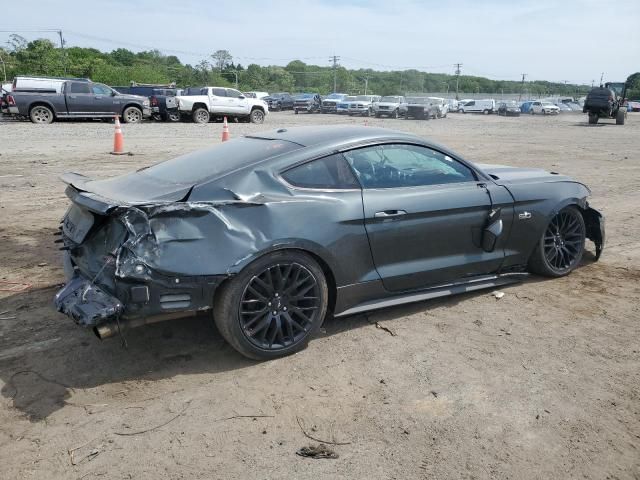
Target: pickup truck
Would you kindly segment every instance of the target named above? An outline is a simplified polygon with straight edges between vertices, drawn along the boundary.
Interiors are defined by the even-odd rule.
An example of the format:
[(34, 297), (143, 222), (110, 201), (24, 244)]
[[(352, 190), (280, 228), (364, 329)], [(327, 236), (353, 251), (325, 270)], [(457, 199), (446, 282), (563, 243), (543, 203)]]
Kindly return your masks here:
[(225, 116), (242, 120), (249, 120), (253, 123), (262, 124), (269, 110), (266, 102), (261, 99), (248, 98), (239, 91), (231, 88), (215, 87), (203, 87), (197, 95), (187, 95), (177, 96), (178, 110), (182, 117), (191, 117), (195, 123), (207, 123), (213, 118), (219, 118)]
[(53, 80), (43, 83), (36, 88), (26, 89), (15, 88), (7, 98), (10, 114), (27, 117), (34, 123), (49, 124), (57, 119), (70, 118), (111, 118), (117, 115), (122, 117), (123, 121), (127, 123), (137, 123), (151, 115), (149, 99), (142, 96), (121, 94), (105, 85), (85, 80)]
[(383, 116), (386, 116), (390, 118), (399, 118), (400, 114), (400, 105), (405, 102), (404, 96), (383, 96), (381, 99), (373, 104), (373, 111), (376, 117), (379, 118)]
[(294, 106), (293, 104), (294, 113), (297, 114), (301, 111), (309, 113), (319, 112), (321, 108), (322, 101), (319, 94), (309, 93), (303, 93), (295, 96)]
[(322, 113), (337, 113), (337, 105), (343, 101), (348, 95), (340, 93), (333, 93), (322, 99), (321, 110)]

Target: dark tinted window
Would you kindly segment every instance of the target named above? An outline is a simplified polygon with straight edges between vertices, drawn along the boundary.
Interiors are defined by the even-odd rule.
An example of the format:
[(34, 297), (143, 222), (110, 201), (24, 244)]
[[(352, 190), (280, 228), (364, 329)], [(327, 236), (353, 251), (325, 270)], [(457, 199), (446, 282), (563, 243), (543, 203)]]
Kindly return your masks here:
[(423, 186), (476, 181), (475, 175), (469, 168), (452, 158), (440, 152), (425, 147), (403, 144), (396, 144), (371, 147), (354, 150), (345, 153), (345, 157), (356, 173), (361, 184), (366, 188), (391, 188)]
[(302, 147), (297, 144), (285, 141), (260, 139), (241, 137), (204, 150), (198, 151), (156, 164), (144, 170), (143, 173), (169, 182), (192, 184), (213, 177), (222, 175), (265, 159), (279, 155)]
[(73, 94), (86, 94), (90, 93), (90, 87), (88, 83), (72, 82), (70, 86), (70, 93)]
[(356, 178), (341, 154), (335, 154), (330, 156), (315, 160), (293, 168), (287, 171), (282, 174), (283, 178), (290, 184), (294, 186), (307, 188), (330, 189), (337, 189), (360, 188)]
[(226, 89), (222, 88), (212, 88), (212, 94), (215, 96), (221, 97), (225, 97), (227, 96)]

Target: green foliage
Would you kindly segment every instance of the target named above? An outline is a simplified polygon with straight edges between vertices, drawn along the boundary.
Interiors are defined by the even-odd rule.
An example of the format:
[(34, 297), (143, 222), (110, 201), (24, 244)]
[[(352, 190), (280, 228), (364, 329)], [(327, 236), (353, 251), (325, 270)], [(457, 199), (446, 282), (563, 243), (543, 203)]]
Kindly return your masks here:
[(636, 72), (628, 77), (627, 82), (627, 98), (634, 100), (640, 100), (640, 72)]
[[(238, 87), (242, 90), (330, 93), (333, 89), (334, 74), (338, 92), (357, 94), (367, 93), (385, 95), (425, 92), (448, 92), (452, 97), (456, 90), (456, 76), (447, 74), (427, 73), (416, 70), (392, 71), (377, 71), (370, 69), (360, 69), (352, 70), (339, 66), (335, 72), (331, 66), (323, 67), (308, 64), (296, 59), (285, 66), (262, 66), (252, 63), (245, 68), (239, 64), (234, 64), (232, 55), (226, 50), (218, 50), (194, 66), (182, 64), (176, 56), (167, 56), (157, 50), (144, 51), (135, 53), (127, 49), (119, 48), (108, 53), (91, 48), (70, 47), (63, 50), (49, 40), (39, 39), (29, 42), (17, 35), (11, 35), (7, 49), (0, 49), (0, 56), (4, 62), (8, 80), (17, 75), (41, 75), (85, 77), (111, 85), (127, 85), (131, 82), (168, 84), (174, 82), (179, 86), (214, 85), (234, 87), (237, 73)], [(572, 96), (583, 95), (590, 87), (540, 81), (530, 82), (502, 81), (472, 76), (460, 76), (458, 80), (459, 95), (482, 93), (496, 95), (522, 92), (526, 95), (547, 95), (556, 94)], [(640, 74), (633, 74), (634, 87), (629, 87), (636, 97), (640, 97)]]

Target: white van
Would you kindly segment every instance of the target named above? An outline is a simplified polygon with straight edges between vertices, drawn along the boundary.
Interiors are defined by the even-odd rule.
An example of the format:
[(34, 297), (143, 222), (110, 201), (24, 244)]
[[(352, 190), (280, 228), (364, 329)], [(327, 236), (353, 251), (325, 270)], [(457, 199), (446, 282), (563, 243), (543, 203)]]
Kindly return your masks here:
[(480, 113), (487, 114), (494, 113), (496, 109), (495, 99), (485, 99), (483, 100), (472, 100), (464, 104), (460, 108), (461, 113)]

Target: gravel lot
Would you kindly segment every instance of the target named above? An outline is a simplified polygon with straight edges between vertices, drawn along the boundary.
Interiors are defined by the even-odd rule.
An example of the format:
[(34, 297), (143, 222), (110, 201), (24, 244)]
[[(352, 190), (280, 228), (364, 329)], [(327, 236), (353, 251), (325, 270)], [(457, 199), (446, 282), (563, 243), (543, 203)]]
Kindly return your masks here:
[[(606, 122), (587, 127), (585, 115), (503, 117), (459, 114), (435, 122), (369, 119), (367, 123), (409, 131), (439, 141), (475, 161), (540, 167), (572, 175), (593, 188), (592, 204), (607, 216), (607, 245), (600, 263), (587, 254), (582, 266), (569, 277), (553, 280), (532, 279), (503, 289), (505, 296), (499, 300), (486, 291), (326, 322), (321, 334), (301, 353), (265, 364), (246, 360), (225, 344), (208, 317), (150, 325), (127, 333), (128, 350), (116, 339), (101, 342), (52, 309), (52, 296), (64, 277), (52, 236), (68, 203), (58, 175), (71, 170), (95, 177), (113, 176), (220, 141), (222, 125), (158, 124), (124, 125), (125, 145), (131, 156), (110, 156), (114, 126), (99, 122), (61, 123), (41, 127), (24, 122), (0, 122), (0, 234), (1, 241), (0, 296), (0, 477), (7, 479), (40, 478), (176, 479), (321, 478), (370, 479), (551, 478), (640, 479), (640, 115), (631, 114), (625, 127)], [(232, 136), (283, 126), (362, 122), (346, 116), (271, 113), (264, 125), (230, 124)], [(330, 445), (340, 458), (316, 460), (296, 456), (297, 449), (315, 443), (304, 434), (343, 445)], [(25, 283), (26, 291), (7, 292), (7, 282)]]

